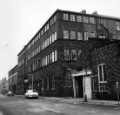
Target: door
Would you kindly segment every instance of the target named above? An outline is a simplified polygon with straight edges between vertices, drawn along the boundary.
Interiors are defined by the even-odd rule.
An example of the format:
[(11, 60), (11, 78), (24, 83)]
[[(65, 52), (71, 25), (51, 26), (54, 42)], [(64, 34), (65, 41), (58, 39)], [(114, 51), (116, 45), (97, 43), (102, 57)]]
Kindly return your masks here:
[(91, 77), (89, 76), (86, 77), (85, 76), (83, 80), (84, 84), (83, 83), (84, 91), (84, 96), (86, 93), (87, 98), (90, 99), (92, 98), (92, 94), (91, 81)]

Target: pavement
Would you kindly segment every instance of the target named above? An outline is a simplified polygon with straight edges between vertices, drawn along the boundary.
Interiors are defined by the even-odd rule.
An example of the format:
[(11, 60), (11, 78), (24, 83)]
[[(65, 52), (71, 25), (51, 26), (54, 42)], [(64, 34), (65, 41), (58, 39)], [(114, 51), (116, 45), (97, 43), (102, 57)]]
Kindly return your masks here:
[[(120, 106), (120, 99), (118, 103), (117, 99), (116, 101), (112, 100), (100, 100), (92, 99), (88, 99), (86, 103), (83, 98), (79, 98), (65, 97), (51, 97), (39, 96), (39, 99), (42, 99), (55, 102), (59, 102), (69, 104), (79, 105), (80, 104), (92, 104), (97, 105), (112, 106)], [(14, 95), (18, 97), (20, 96), (21, 98), (21, 96), (24, 97), (23, 95)]]
[(86, 103), (83, 98), (73, 98), (69, 97), (65, 98), (61, 97), (60, 98), (56, 97), (39, 97), (44, 99), (47, 100), (51, 100), (52, 101), (65, 103), (69, 104), (73, 104), (77, 105), (82, 104), (89, 104), (100, 105), (113, 106), (120, 106), (120, 102), (116, 101), (106, 100), (102, 100), (88, 99)]

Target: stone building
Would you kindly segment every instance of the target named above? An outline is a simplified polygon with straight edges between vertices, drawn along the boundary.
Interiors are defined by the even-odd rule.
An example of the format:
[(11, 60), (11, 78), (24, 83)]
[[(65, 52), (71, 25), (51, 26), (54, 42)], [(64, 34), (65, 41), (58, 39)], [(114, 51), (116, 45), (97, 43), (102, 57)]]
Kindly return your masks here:
[[(32, 83), (34, 84), (34, 88), (36, 88), (40, 95), (55, 96), (70, 96), (83, 97), (87, 93), (88, 98), (92, 98), (101, 91), (102, 82), (93, 78), (97, 78), (101, 79), (100, 75), (104, 76), (103, 71), (106, 66), (106, 64), (103, 60), (99, 55), (107, 54), (106, 49), (108, 52), (108, 55), (113, 50), (119, 55), (119, 50), (114, 50), (114, 47), (109, 48), (109, 44), (115, 44), (115, 48), (119, 46), (117, 41), (119, 41), (120, 37), (120, 18), (111, 17), (100, 15), (96, 13), (91, 14), (87, 14), (85, 11), (79, 12), (66, 11), (60, 10), (56, 10), (53, 14), (40, 29), (18, 54), (18, 75), (17, 92), (23, 94), (26, 90), (26, 89), (30, 88)], [(104, 56), (110, 58), (110, 55)], [(115, 66), (118, 70), (119, 66)], [(103, 84), (107, 84), (106, 80)], [(98, 90), (93, 90), (94, 87)], [(96, 83), (96, 86), (92, 85)], [(107, 67), (112, 67), (111, 65)]]
[(17, 87), (18, 79), (18, 74), (17, 70), (18, 66), (17, 65), (13, 67), (8, 73), (8, 84), (9, 90), (15, 93), (18, 91), (16, 91)]

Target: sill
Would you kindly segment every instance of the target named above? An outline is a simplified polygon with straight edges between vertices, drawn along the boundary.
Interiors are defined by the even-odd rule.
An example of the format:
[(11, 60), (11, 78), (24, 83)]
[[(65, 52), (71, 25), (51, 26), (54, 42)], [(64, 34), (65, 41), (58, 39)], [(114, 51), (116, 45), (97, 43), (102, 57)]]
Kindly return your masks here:
[(99, 83), (107, 83), (107, 81), (99, 81)]

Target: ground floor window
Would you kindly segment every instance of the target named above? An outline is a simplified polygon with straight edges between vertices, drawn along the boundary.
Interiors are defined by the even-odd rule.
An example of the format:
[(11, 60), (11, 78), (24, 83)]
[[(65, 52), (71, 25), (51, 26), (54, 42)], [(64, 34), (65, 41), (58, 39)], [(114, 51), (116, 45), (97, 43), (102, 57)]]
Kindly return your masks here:
[(55, 79), (53, 75), (52, 77), (52, 90), (56, 89), (55, 88)]
[(98, 79), (99, 83), (106, 83), (107, 82), (106, 79), (106, 70), (105, 66), (106, 66), (103, 62), (102, 64), (98, 64), (97, 68), (98, 70)]

